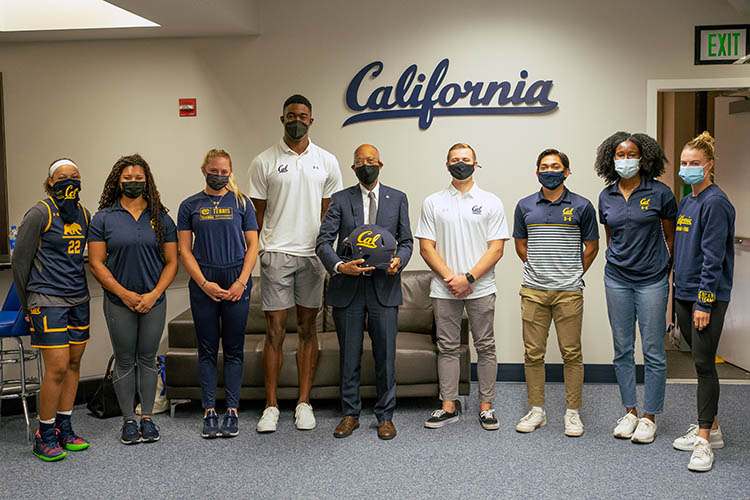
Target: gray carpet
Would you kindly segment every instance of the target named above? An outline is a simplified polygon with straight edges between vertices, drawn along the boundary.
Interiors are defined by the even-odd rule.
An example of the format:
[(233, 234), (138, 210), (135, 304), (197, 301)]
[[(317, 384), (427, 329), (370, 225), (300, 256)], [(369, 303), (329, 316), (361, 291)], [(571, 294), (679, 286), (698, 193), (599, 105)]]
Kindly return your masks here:
[(394, 419), (399, 435), (391, 442), (380, 441), (376, 436), (375, 420), (370, 411), (363, 415), (360, 428), (349, 439), (334, 439), (331, 432), (341, 417), (335, 401), (314, 402), (319, 427), (307, 432), (294, 430), (292, 402), (283, 404), (279, 430), (275, 434), (259, 435), (253, 430), (261, 411), (259, 402), (247, 402), (240, 421), (242, 433), (235, 439), (206, 441), (199, 437), (200, 405), (180, 406), (174, 420), (165, 414), (155, 418), (163, 433), (161, 442), (127, 447), (119, 444), (120, 419), (96, 420), (81, 407), (74, 412), (75, 429), (94, 443), (88, 451), (72, 453), (60, 463), (45, 463), (34, 457), (25, 441), (22, 417), (4, 417), (0, 426), (0, 498), (201, 498), (522, 498), (695, 498), (750, 499), (750, 431), (747, 420), (750, 386), (723, 386), (720, 413), (726, 448), (717, 451), (713, 472), (698, 474), (686, 470), (690, 453), (673, 450), (670, 442), (685, 431), (695, 416), (695, 385), (668, 385), (665, 415), (658, 419), (659, 435), (653, 444), (641, 446), (612, 438), (611, 430), (622, 413), (617, 385), (585, 385), (582, 417), (587, 430), (581, 439), (563, 436), (564, 388), (561, 384), (548, 384), (548, 425), (527, 436), (515, 432), (514, 426), (525, 411), (525, 385), (501, 382), (496, 388), (501, 430), (492, 432), (482, 430), (477, 420), (476, 383), (465, 418), (438, 431), (422, 427), (436, 401), (415, 399), (401, 401)]

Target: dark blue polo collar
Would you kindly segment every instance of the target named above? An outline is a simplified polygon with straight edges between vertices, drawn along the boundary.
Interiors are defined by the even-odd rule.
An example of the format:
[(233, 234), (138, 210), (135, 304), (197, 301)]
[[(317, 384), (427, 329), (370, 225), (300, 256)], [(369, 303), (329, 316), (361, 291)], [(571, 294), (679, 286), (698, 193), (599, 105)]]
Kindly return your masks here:
[[(652, 191), (652, 181), (641, 174), (641, 181), (639, 185), (634, 190), (631, 195), (639, 191)], [(615, 182), (607, 188), (608, 195), (622, 195), (622, 193), (619, 189), (618, 182)]]
[(563, 194), (556, 201), (552, 202), (544, 197), (542, 188), (538, 191), (537, 196), (536, 203), (538, 204), (543, 202), (552, 205), (558, 205), (562, 203), (571, 204), (570, 193), (566, 186), (564, 188)]

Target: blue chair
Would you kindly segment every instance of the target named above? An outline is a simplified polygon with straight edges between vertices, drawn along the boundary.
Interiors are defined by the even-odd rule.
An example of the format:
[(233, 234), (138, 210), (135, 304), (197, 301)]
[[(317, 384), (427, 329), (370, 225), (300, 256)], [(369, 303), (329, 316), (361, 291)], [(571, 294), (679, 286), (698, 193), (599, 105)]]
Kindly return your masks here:
[[(37, 396), (37, 410), (39, 406), (38, 395), (40, 390), (42, 374), (41, 356), (38, 349), (31, 349), (24, 347), (22, 338), (30, 335), (29, 325), (25, 319), (14, 283), (12, 283), (0, 312), (0, 406), (4, 399), (21, 399), (25, 418), (27, 433), (27, 438), (30, 442), (32, 435), (27, 400), (31, 396)], [(6, 379), (5, 374), (5, 365), (19, 364), (20, 378)], [(27, 376), (24, 364), (36, 360), (37, 368), (36, 377)], [(4, 339), (15, 339), (19, 347), (7, 350), (2, 347)]]

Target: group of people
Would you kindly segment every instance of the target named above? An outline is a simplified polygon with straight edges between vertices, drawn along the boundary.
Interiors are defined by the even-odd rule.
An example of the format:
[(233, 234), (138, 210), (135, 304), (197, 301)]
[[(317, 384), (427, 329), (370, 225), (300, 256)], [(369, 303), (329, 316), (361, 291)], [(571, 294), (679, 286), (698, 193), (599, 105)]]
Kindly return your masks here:
[[(234, 178), (231, 156), (221, 148), (208, 151), (201, 166), (206, 188), (180, 203), (176, 225), (162, 204), (149, 164), (139, 154), (119, 158), (107, 179), (94, 217), (79, 201), (81, 171), (68, 157), (50, 164), (43, 186), (48, 196), (29, 210), (20, 225), (13, 260), (13, 277), (32, 332), (32, 345), (41, 349), (45, 370), (40, 396), (39, 423), (32, 450), (41, 460), (54, 461), (90, 445), (72, 429), (71, 418), (82, 356), (89, 337), (89, 298), (82, 250), (88, 239), (90, 271), (104, 289), (104, 312), (115, 357), (114, 386), (123, 416), (121, 443), (157, 442), (160, 430), (151, 418), (157, 379), (155, 359), (166, 315), (165, 291), (176, 275), (179, 257), (190, 276), (189, 293), (197, 338), (204, 438), (238, 436), (244, 341), (253, 271), (260, 252), (261, 299), (268, 329), (262, 356), (267, 403), (256, 428), (261, 433), (275, 432), (280, 415), (277, 397), (288, 309), (297, 307), (299, 397), (294, 414), (296, 428), (305, 431), (317, 427), (309, 396), (319, 354), (315, 318), (322, 304), (325, 272), (331, 276), (325, 301), (332, 310), (340, 347), (341, 402), (343, 417), (332, 434), (342, 439), (357, 430), (361, 411), (360, 370), (365, 325), (372, 341), (376, 372), (378, 437), (388, 441), (396, 436), (393, 414), (396, 403), (395, 363), (398, 309), (402, 302), (400, 274), (412, 256), (413, 244), (407, 195), (378, 181), (384, 165), (377, 148), (366, 143), (355, 150), (351, 167), (359, 183), (344, 190), (337, 158), (309, 140), (313, 105), (302, 95), (293, 95), (283, 104), (283, 138), (251, 161), (249, 193), (243, 195)], [(606, 139), (597, 150), (595, 170), (606, 184), (598, 199), (598, 217), (606, 232), (605, 292), (614, 348), (614, 365), (625, 414), (615, 424), (613, 436), (639, 443), (652, 443), (657, 432), (656, 415), (663, 411), (666, 376), (665, 336), (670, 274), (673, 270), (677, 324), (692, 350), (698, 376), (698, 421), (673, 447), (692, 452), (689, 469), (708, 471), (723, 440), (716, 418), (719, 393), (715, 357), (732, 286), (734, 207), (713, 180), (714, 141), (706, 131), (685, 145), (680, 158), (680, 176), (693, 190), (677, 204), (670, 188), (656, 179), (665, 172), (666, 158), (657, 141), (644, 134), (619, 132)], [(432, 412), (423, 425), (432, 430), (459, 420), (459, 358), (461, 318), (466, 311), (477, 354), (480, 426), (490, 431), (500, 427), (493, 407), (497, 374), (494, 327), (496, 288), (494, 269), (510, 236), (502, 201), (473, 180), (478, 157), (469, 143), (450, 146), (445, 167), (452, 180), (447, 188), (425, 198), (414, 234), (419, 241), (419, 253), (433, 273), (430, 290), (435, 319), (441, 407)], [(597, 213), (590, 201), (565, 187), (571, 169), (568, 155), (556, 149), (544, 149), (535, 161), (540, 190), (520, 200), (514, 211), (513, 239), (524, 269), (520, 295), (525, 370), (529, 410), (515, 428), (527, 434), (546, 424), (544, 361), (549, 328), (553, 320), (564, 367), (566, 394), (565, 435), (581, 436), (585, 430), (581, 418), (583, 375), (581, 343), (584, 277), (600, 249)], [(365, 225), (395, 239), (391, 261), (377, 267), (346, 253), (347, 236)], [(636, 320), (641, 334), (645, 367), (645, 398), (638, 412), (634, 352)], [(218, 343), (222, 346), (225, 412), (216, 413)], [(140, 423), (133, 412), (136, 391), (143, 405)]]

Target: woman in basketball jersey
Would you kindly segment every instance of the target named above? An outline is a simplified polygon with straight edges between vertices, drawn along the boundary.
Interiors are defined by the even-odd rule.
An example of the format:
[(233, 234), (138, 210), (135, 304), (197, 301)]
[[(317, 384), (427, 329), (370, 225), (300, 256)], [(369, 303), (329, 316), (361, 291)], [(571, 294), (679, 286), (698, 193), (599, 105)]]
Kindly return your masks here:
[(20, 300), (31, 330), (31, 347), (40, 348), (44, 365), (44, 374), (40, 389), (39, 428), (34, 439), (33, 454), (46, 462), (64, 459), (67, 451), (79, 451), (88, 448), (89, 442), (73, 433), (71, 416), (80, 375), (80, 362), (89, 338), (89, 297), (83, 258), (90, 214), (79, 201), (81, 186), (79, 168), (71, 159), (63, 158), (51, 163), (43, 186), (49, 197), (40, 201), (28, 211), (19, 227), (12, 262), (13, 277)]

